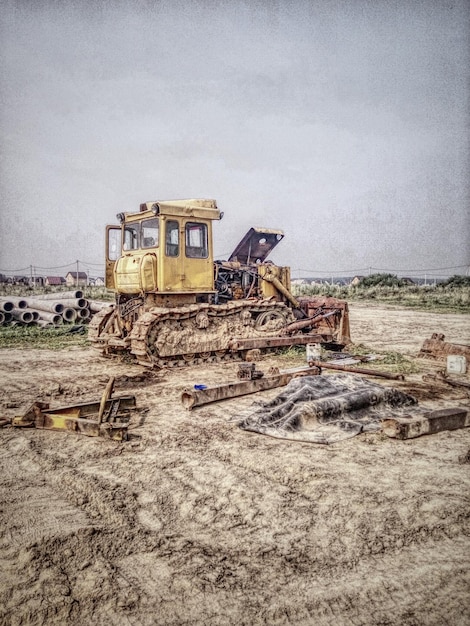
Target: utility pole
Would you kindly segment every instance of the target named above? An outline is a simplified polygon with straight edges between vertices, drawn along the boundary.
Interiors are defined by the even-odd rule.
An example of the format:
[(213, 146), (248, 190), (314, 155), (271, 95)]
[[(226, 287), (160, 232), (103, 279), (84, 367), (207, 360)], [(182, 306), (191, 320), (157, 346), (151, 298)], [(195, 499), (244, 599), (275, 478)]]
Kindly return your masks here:
[(78, 280), (79, 266), (79, 262), (77, 259), (76, 264), (76, 287), (78, 290)]

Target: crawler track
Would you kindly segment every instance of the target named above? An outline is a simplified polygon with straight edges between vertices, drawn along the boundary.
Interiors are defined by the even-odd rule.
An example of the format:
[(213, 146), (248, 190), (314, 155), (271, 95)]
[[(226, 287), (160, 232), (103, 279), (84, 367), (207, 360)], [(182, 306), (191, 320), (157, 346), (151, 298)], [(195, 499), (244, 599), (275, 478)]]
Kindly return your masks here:
[(268, 338), (277, 335), (281, 328), (295, 320), (291, 310), (285, 304), (271, 300), (243, 301), (231, 301), (225, 305), (203, 304), (196, 304), (172, 308), (156, 307), (144, 312), (134, 320), (119, 317), (115, 309), (104, 309), (95, 315), (89, 327), (89, 338), (95, 347), (107, 354), (120, 353), (124, 350), (135, 356), (140, 364), (151, 367), (177, 367), (198, 363), (242, 358), (242, 352), (230, 350), (230, 342), (235, 338)]

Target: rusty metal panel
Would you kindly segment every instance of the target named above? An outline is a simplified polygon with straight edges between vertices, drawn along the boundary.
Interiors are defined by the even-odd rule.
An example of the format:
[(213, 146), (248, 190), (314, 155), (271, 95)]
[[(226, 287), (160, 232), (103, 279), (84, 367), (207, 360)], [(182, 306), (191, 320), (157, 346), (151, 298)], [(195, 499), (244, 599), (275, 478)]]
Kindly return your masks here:
[(460, 355), (465, 356), (470, 359), (470, 345), (457, 344), (448, 342), (445, 342), (445, 335), (438, 333), (433, 333), (430, 339), (425, 339), (418, 356), (427, 358), (444, 359), (449, 355)]
[(271, 229), (253, 228), (252, 226), (235, 248), (228, 260), (231, 261), (238, 261), (244, 264), (256, 263), (258, 261), (263, 262), (278, 243), (283, 239), (284, 235), (283, 231)]

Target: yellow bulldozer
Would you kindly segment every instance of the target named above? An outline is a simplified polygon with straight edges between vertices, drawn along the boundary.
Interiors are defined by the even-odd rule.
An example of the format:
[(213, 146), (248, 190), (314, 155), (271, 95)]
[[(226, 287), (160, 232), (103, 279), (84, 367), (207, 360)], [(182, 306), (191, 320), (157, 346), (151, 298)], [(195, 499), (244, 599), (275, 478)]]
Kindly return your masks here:
[(189, 199), (143, 203), (138, 212), (117, 214), (120, 224), (106, 227), (106, 287), (115, 292), (115, 303), (96, 313), (89, 325), (89, 339), (104, 355), (129, 353), (141, 364), (153, 367), (172, 367), (187, 364), (253, 357), (253, 351), (316, 343), (340, 351), (350, 340), (348, 306), (345, 301), (323, 297), (294, 297), (291, 291), (290, 268), (277, 266), (267, 259), (270, 252), (284, 237), (282, 230), (251, 228), (227, 260), (213, 260), (212, 222), (223, 218), (214, 199)]

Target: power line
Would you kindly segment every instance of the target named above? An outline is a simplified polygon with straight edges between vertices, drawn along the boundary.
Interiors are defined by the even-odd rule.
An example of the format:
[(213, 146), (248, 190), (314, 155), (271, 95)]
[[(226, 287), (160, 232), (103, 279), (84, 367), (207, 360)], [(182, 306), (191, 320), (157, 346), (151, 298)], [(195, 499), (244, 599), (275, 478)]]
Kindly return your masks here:
[(333, 274), (339, 274), (343, 275), (358, 274), (361, 272), (398, 273), (420, 273), (439, 272), (464, 268), (469, 268), (468, 263), (463, 265), (436, 268), (418, 269), (394, 269), (388, 268), (386, 269), (370, 266), (366, 268), (341, 270), (300, 269), (293, 269), (291, 273), (300, 272), (317, 275), (321, 275), (321, 274), (330, 276)]

